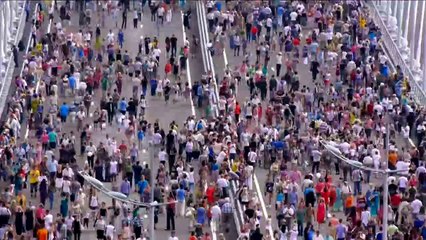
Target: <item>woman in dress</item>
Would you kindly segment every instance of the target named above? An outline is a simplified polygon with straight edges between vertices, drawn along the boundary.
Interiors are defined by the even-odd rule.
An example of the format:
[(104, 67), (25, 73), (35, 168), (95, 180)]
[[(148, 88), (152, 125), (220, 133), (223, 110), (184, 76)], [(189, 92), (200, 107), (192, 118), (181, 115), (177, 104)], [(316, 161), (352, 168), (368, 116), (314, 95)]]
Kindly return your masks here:
[(19, 206), (18, 205), (15, 215), (15, 226), (16, 234), (17, 236), (21, 236), (24, 232), (25, 234), (24, 219), (23, 220), (24, 213), (21, 207)]
[(28, 233), (32, 233), (30, 232), (33, 231), (34, 227), (34, 212), (33, 207), (30, 207), (25, 210), (25, 229)]
[(325, 222), (326, 218), (326, 206), (325, 202), (323, 198), (320, 198), (319, 203), (317, 209), (316, 217), (317, 221), (317, 222), (319, 226)]
[(166, 22), (169, 23), (172, 21), (172, 11), (171, 7), (169, 8), (167, 8), (166, 13)]
[(340, 185), (339, 186), (335, 188), (336, 196), (335, 201), (333, 207), (333, 211), (337, 211), (336, 212), (344, 210), (343, 209), (343, 203), (342, 194), (341, 190)]
[(48, 196), (48, 187), (47, 178), (43, 177), (43, 178), (39, 185), (40, 199), (40, 204), (41, 202), (44, 206), (46, 201), (46, 200)]
[(203, 226), (204, 226), (204, 225), (206, 221), (206, 209), (201, 205), (199, 205), (197, 209), (197, 224), (199, 224)]

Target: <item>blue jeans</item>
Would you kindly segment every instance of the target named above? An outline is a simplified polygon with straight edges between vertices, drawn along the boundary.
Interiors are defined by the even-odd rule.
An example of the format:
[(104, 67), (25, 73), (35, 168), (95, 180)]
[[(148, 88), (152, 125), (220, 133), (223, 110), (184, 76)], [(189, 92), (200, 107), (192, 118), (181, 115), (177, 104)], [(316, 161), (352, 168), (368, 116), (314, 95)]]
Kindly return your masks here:
[(354, 181), (354, 192), (355, 196), (362, 192), (362, 190), (361, 181)]
[(51, 211), (53, 209), (54, 197), (54, 192), (49, 192), (48, 199), (49, 197), (49, 207)]

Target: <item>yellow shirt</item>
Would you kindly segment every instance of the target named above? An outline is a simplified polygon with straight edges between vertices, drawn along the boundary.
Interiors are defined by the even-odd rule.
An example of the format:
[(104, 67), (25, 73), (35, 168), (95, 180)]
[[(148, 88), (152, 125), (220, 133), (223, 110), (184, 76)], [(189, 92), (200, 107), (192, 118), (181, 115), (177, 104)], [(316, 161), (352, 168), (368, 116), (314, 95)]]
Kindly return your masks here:
[(19, 207), (20, 205), (21, 207), (24, 208), (26, 207), (26, 199), (25, 195), (21, 194), (22, 195), (19, 195), (16, 197), (16, 201)]
[(362, 29), (364, 29), (365, 28), (367, 23), (365, 18), (361, 17), (359, 22), (361, 30)]
[(35, 170), (31, 170), (29, 174), (29, 180), (30, 184), (33, 184), (38, 182), (38, 178), (40, 177), (40, 173), (39, 170), (33, 169)]

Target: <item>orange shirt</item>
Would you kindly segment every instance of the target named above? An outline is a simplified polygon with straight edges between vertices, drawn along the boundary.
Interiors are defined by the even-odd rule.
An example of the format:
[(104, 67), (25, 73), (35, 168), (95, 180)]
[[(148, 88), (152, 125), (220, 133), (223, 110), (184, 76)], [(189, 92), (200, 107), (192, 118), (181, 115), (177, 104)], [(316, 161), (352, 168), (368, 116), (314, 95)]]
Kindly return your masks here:
[(354, 202), (354, 197), (351, 195), (347, 197), (345, 203), (346, 208), (349, 208), (353, 206)]
[(48, 240), (48, 230), (46, 228), (42, 228), (38, 230), (37, 233), (37, 239), (40, 240)]
[(397, 161), (398, 157), (396, 153), (394, 152), (390, 153), (389, 152), (389, 156), (388, 158), (390, 163), (394, 166), (396, 166)]
[(197, 237), (193, 236), (191, 236), (190, 235), (189, 240), (197, 240)]

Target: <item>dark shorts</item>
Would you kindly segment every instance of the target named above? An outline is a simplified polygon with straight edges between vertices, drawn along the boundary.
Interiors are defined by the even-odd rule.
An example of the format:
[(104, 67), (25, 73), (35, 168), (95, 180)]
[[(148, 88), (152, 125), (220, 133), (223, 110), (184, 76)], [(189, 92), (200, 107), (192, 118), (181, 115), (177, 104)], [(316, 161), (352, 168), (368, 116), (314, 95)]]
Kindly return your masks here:
[(49, 142), (49, 146), (51, 149), (55, 149), (56, 147), (56, 142)]

